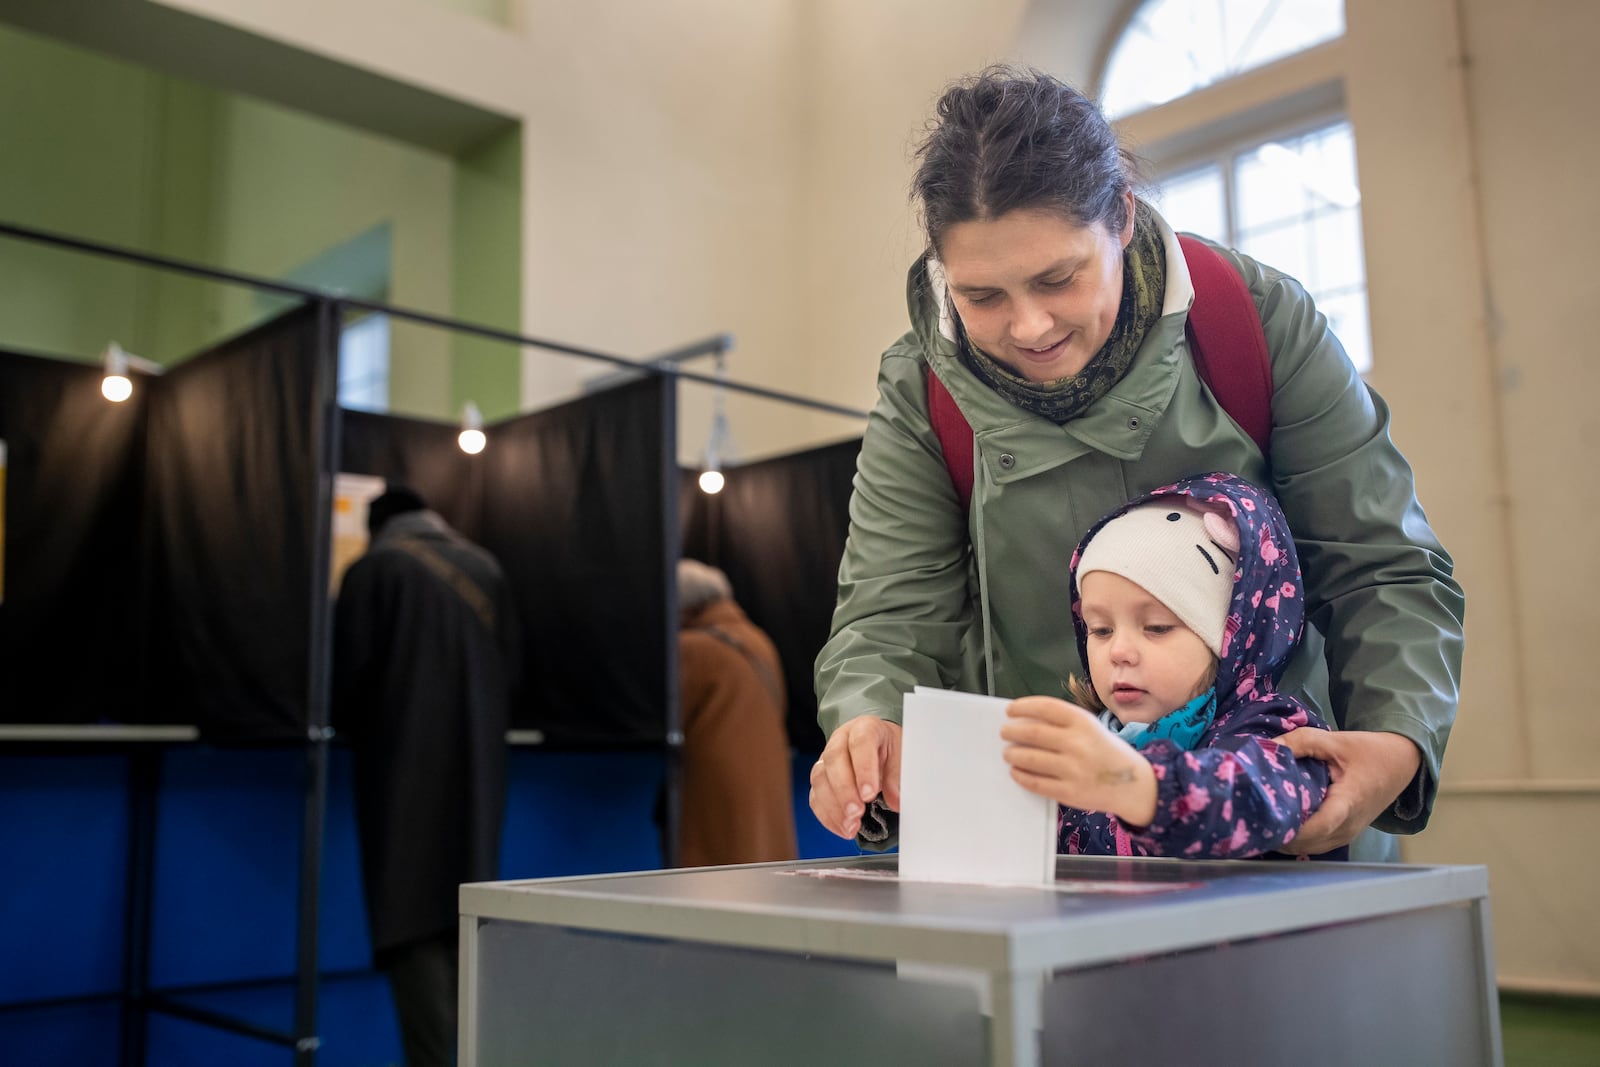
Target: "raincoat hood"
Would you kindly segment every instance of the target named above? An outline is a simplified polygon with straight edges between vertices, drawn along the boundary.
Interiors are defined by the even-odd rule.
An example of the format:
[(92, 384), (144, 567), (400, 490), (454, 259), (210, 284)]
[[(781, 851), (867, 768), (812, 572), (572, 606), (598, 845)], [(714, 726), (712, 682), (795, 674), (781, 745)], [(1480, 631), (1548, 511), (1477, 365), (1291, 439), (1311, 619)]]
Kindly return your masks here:
[[(1303, 633), (1305, 615), (1302, 578), (1298, 558), (1285, 516), (1272, 496), (1232, 474), (1214, 473), (1183, 479), (1127, 503), (1092, 525), (1071, 556), (1070, 592), (1073, 623), (1080, 660), (1088, 664), (1087, 632), (1082, 616), (1077, 578), (1080, 560), (1087, 545), (1107, 523), (1131, 509), (1162, 498), (1185, 497), (1199, 510), (1208, 510), (1232, 521), (1238, 529), (1240, 546), (1221, 643), (1216, 686), (1219, 714), (1236, 701), (1259, 701), (1272, 696)], [(1202, 567), (1206, 563), (1198, 553), (1193, 562)]]

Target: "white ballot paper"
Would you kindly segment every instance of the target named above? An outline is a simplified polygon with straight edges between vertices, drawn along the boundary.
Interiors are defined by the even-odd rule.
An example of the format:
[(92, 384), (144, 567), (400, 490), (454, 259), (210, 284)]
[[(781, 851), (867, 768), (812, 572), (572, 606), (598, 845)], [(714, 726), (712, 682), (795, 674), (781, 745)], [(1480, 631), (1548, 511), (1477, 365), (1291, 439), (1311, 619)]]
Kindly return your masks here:
[(899, 830), (899, 872), (901, 879), (1005, 885), (1040, 885), (1054, 881), (1057, 808), (1055, 801), (1029, 793), (1011, 779), (1000, 733), (1009, 699), (920, 687), (904, 697), (901, 766), (901, 806)]

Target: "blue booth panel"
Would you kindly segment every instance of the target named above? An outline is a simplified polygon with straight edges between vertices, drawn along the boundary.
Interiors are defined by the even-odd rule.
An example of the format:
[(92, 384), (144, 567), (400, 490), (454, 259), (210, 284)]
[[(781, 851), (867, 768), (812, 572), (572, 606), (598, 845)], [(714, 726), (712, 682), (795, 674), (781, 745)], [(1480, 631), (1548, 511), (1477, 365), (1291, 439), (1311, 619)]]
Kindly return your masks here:
[(0, 1005), (117, 992), (122, 988), (126, 921), (126, 878), (129, 845), (128, 760), (120, 755), (40, 755), (0, 755), (0, 848), (5, 874), (0, 880), (0, 989)]
[(121, 1005), (114, 1000), (45, 1007), (0, 1010), (0, 1062), (35, 1067), (110, 1067), (119, 1063), (121, 1045)]

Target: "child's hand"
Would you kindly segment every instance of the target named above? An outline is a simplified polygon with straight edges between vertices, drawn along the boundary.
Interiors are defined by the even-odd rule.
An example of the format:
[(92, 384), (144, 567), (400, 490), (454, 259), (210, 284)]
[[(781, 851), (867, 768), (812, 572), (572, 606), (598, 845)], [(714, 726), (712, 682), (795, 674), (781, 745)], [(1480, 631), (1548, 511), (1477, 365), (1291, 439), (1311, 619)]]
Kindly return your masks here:
[(1080, 810), (1112, 813), (1129, 826), (1145, 827), (1154, 819), (1157, 796), (1156, 778), (1149, 762), (1123, 740), (1106, 729), (1093, 713), (1057, 698), (1034, 696), (1013, 700), (1007, 708), (1009, 720), (1002, 730), (1002, 738), (1011, 744), (1004, 752), (1014, 780), (1026, 789)]

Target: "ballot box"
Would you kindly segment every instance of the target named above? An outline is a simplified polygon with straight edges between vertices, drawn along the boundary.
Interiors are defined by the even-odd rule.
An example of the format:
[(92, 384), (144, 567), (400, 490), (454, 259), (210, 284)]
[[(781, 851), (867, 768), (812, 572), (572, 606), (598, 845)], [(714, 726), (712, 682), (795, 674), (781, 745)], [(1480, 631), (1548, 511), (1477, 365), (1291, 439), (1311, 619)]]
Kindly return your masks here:
[(1054, 884), (1005, 887), (900, 880), (893, 855), (465, 885), (461, 889), (460, 1065), (472, 1067), (544, 1064), (816, 1065), (1251, 1064), (1497, 1064), (1502, 1062), (1484, 867), (1059, 857)]

